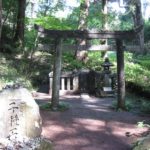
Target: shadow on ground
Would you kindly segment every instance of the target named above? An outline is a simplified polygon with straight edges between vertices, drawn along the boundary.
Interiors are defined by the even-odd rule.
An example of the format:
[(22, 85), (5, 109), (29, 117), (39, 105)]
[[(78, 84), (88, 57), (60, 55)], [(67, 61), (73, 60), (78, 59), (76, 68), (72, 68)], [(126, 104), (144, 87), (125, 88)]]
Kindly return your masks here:
[[(70, 109), (64, 112), (57, 112), (45, 111), (41, 110), (41, 114), (43, 121), (43, 130), (42, 135), (52, 141), (54, 145), (54, 150), (131, 150), (131, 145), (141, 133), (147, 130), (146, 128), (137, 128), (136, 124), (140, 121), (145, 120), (149, 120), (148, 115), (147, 117), (143, 116), (139, 116), (135, 114), (128, 112), (116, 112), (109, 107), (112, 105), (113, 98), (104, 98), (102, 99), (93, 97), (85, 96), (82, 97), (78, 96), (64, 96), (66, 97), (61, 97), (61, 101), (68, 103), (70, 105)], [(36, 101), (40, 104), (49, 101), (47, 100), (43, 100), (41, 99)]]

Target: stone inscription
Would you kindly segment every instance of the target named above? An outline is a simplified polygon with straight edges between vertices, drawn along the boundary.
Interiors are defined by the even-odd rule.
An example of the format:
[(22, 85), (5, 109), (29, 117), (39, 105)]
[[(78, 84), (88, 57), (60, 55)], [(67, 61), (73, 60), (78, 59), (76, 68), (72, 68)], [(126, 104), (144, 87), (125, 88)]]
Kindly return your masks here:
[(8, 139), (12, 139), (12, 138), (14, 139), (15, 138), (16, 140), (18, 133), (19, 135), (18, 130), (19, 123), (20, 117), (20, 111), (21, 113), (19, 106), (17, 102), (22, 100), (18, 99), (10, 99), (9, 107), (8, 110), (10, 115), (9, 120), (9, 124), (10, 126)]

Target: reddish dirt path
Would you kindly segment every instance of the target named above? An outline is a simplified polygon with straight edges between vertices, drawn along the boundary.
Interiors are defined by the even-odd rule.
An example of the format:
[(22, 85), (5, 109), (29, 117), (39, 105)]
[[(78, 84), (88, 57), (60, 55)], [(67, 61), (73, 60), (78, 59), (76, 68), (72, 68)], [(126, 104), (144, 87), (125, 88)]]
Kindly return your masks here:
[[(135, 142), (136, 136), (147, 130), (145, 129), (137, 128), (136, 124), (140, 121), (149, 119), (148, 116), (146, 117), (131, 113), (127, 112), (116, 112), (109, 107), (112, 105), (112, 99), (110, 98), (101, 99), (93, 97), (87, 97), (82, 98), (79, 96), (67, 96), (60, 99), (70, 104), (70, 108), (68, 111), (62, 112), (41, 111), (41, 115), (43, 120), (43, 130), (42, 135), (52, 141), (54, 146), (54, 150), (131, 150), (131, 143)], [(47, 102), (42, 100), (38, 102)]]

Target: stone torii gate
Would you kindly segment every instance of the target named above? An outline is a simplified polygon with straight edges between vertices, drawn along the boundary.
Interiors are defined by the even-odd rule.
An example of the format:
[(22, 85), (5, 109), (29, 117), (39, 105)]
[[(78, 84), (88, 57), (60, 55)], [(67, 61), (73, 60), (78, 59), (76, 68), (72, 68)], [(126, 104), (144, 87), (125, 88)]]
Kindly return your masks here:
[(116, 40), (117, 58), (117, 74), (118, 98), (117, 96), (118, 104), (118, 108), (125, 110), (125, 82), (124, 63), (124, 55), (123, 40), (128, 39), (133, 40), (131, 39), (136, 38), (137, 33), (142, 29), (142, 26), (139, 27), (135, 29), (126, 31), (100, 31), (96, 30), (92, 31), (84, 30), (83, 31), (79, 30), (53, 30), (45, 29), (37, 25), (35, 25), (35, 29), (41, 34), (39, 35), (49, 36), (47, 37), (55, 39), (55, 50), (54, 55), (55, 59), (54, 59), (53, 78), (52, 97), (52, 106), (54, 110), (58, 108), (57, 107), (59, 104), (59, 94), (60, 84), (61, 67), (62, 47), (62, 43), (63, 39), (72, 38), (89, 39), (87, 40), (94, 39), (114, 39)]

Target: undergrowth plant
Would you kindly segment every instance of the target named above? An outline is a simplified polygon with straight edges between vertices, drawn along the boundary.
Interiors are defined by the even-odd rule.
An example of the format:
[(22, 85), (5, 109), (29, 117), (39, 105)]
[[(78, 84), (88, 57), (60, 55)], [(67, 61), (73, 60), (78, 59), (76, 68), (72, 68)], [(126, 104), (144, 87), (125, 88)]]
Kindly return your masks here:
[[(132, 94), (127, 92), (126, 94), (125, 101), (125, 107), (127, 111), (131, 111), (133, 112), (140, 113), (142, 112), (148, 114), (150, 113), (150, 103), (147, 98), (136, 96), (138, 95)], [(116, 110), (117, 110), (117, 100), (114, 100), (112, 103), (111, 109), (112, 108)]]
[[(6, 86), (7, 85), (18, 83), (30, 89), (32, 89), (32, 85), (29, 79), (24, 76), (24, 75), (19, 73), (17, 69), (18, 68), (13, 67), (12, 63), (15, 63), (11, 60), (8, 60), (6, 56), (2, 54), (0, 56), (0, 90)], [(20, 67), (22, 67), (21, 65)]]
[[(143, 91), (147, 91), (150, 92), (150, 69), (149, 71), (150, 66), (149, 59), (150, 61), (150, 56), (145, 56), (148, 58), (144, 60), (143, 59), (142, 57), (137, 57), (133, 58), (133, 61), (126, 61), (125, 66), (126, 81), (129, 82), (131, 82), (138, 86), (142, 88)], [(137, 63), (133, 62), (136, 60)]]
[[(59, 104), (57, 108), (57, 111), (65, 111), (69, 109), (69, 104), (68, 103), (60, 102), (59, 103)], [(40, 105), (40, 109), (45, 110), (53, 111), (52, 106), (52, 104), (50, 102), (42, 105)]]
[[(128, 111), (130, 111), (134, 106), (133, 102), (128, 100), (126, 100), (125, 103), (125, 109)], [(121, 111), (119, 110), (118, 109), (117, 101), (113, 101), (112, 106), (112, 108), (118, 111)]]
[(142, 112), (150, 114), (150, 101), (142, 101), (141, 103), (141, 107), (140, 108)]
[(146, 127), (150, 128), (150, 125), (144, 122), (146, 121), (144, 120), (142, 121), (141, 121), (137, 123), (137, 127), (141, 128)]

